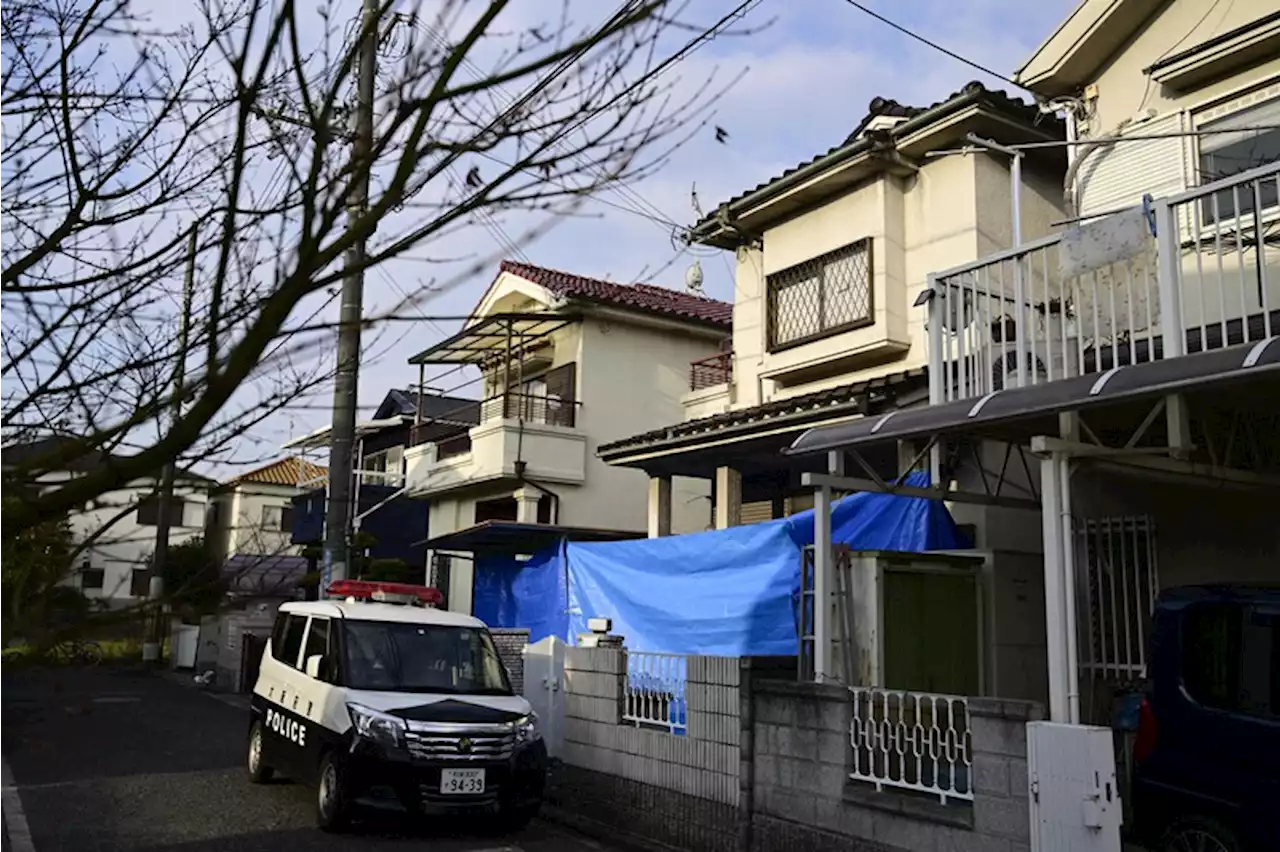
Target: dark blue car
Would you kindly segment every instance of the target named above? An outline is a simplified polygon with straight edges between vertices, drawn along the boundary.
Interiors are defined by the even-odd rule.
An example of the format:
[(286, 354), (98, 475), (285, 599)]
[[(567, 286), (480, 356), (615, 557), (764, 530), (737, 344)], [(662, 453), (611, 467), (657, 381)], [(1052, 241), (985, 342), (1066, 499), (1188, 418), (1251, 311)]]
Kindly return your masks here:
[(1149, 689), (1141, 708), (1134, 752), (1135, 768), (1133, 791), (1135, 827), (1144, 844), (1161, 852), (1243, 852), (1280, 849), (1280, 587), (1200, 586), (1170, 589), (1161, 594), (1154, 613)]

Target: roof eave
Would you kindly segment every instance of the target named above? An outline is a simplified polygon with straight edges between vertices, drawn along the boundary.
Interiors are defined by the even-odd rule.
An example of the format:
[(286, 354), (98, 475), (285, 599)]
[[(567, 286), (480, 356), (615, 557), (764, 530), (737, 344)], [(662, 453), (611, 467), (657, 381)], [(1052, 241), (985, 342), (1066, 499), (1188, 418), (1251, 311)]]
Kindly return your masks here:
[[(872, 140), (863, 138), (839, 148), (733, 201), (727, 203), (695, 225), (690, 232), (690, 241), (720, 248), (731, 249), (743, 244), (744, 236), (757, 235), (768, 225), (793, 213), (769, 216), (769, 210), (780, 202), (839, 177), (846, 183), (872, 177), (893, 166), (889, 159), (876, 156), (876, 147)], [(924, 111), (894, 127), (889, 133), (894, 149), (915, 144), (920, 139), (932, 136), (966, 117), (981, 115), (1024, 125), (1005, 110), (983, 101), (993, 93), (983, 88), (975, 88)], [(1054, 138), (1041, 131), (1042, 138)]]
[(1101, 66), (1129, 41), (1132, 37), (1167, 0), (1083, 0), (1013, 75), (1014, 81), (1044, 96), (1050, 97), (1072, 94), (1088, 83)]

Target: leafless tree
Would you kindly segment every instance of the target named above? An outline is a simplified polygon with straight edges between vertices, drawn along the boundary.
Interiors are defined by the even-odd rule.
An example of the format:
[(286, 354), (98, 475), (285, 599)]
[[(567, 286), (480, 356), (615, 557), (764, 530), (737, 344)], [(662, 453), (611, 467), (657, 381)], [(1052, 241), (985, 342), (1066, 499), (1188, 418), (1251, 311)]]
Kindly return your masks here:
[[(739, 25), (735, 14), (714, 22), (687, 21), (684, 5), (666, 0), (627, 0), (614, 12), (588, 4), (591, 22), (574, 22), (566, 8), (555, 20), (522, 21), (531, 4), (437, 0), (429, 12), (384, 0), (375, 26), (352, 25), (332, 9), (286, 0), (209, 0), (144, 8), (141, 0), (12, 0), (3, 17), (4, 72), (3, 421), (6, 444), (52, 433), (72, 437), (46, 456), (9, 470), (13, 481), (30, 484), (98, 453), (112, 461), (41, 489), (24, 502), (15, 532), (76, 510), (129, 482), (154, 475), (166, 463), (191, 464), (228, 450), (258, 422), (310, 391), (329, 373), (332, 329), (325, 311), (342, 276), (344, 252), (358, 240), (369, 240), (367, 267), (405, 256), (430, 262), (428, 252), (479, 218), (514, 210), (540, 212), (529, 239), (601, 188), (649, 175), (704, 120), (716, 94), (709, 79), (692, 86), (661, 75), (702, 43)], [(357, 159), (348, 143), (358, 49), (367, 29), (380, 43), (373, 153)], [(453, 287), (486, 267), (492, 258), (479, 258), (463, 273), (420, 288), (370, 326)], [(348, 214), (355, 188), (366, 179), (372, 188), (367, 209)], [(190, 308), (183, 308), (183, 277), (194, 258)], [(185, 316), (191, 329), (184, 346), (177, 331)], [(180, 6), (189, 20), (166, 25), (173, 12)], [(183, 403), (180, 416), (167, 416), (176, 396)]]

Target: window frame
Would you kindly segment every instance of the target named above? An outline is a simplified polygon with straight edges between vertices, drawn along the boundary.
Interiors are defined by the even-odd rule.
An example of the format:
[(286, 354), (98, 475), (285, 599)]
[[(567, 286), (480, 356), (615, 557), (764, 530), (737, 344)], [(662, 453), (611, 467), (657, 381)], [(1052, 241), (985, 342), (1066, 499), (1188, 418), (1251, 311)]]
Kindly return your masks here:
[[(874, 240), (870, 235), (853, 241), (765, 276), (765, 322), (766, 349), (770, 354), (784, 351), (852, 331), (873, 326), (875, 322), (875, 293)], [(780, 279), (806, 266), (815, 265), (825, 272), (819, 280), (819, 297), (824, 291), (826, 266), (838, 260), (852, 259), (860, 251), (865, 252), (865, 269), (866, 305), (865, 315), (809, 334), (779, 342), (776, 333), (779, 293), (790, 287), (799, 286), (806, 278), (784, 283)]]
[[(272, 656), (279, 662), (295, 670), (301, 670), (300, 663), (305, 646), (306, 637), (309, 629), (309, 614), (285, 611), (278, 613), (277, 622), (273, 627), (272, 642)], [(292, 663), (282, 655), (289, 635), (289, 626), (293, 618), (302, 621), (302, 632), (299, 638)]]
[(331, 684), (335, 682), (335, 677), (338, 661), (334, 652), (335, 645), (334, 638), (334, 620), (325, 615), (309, 614), (304, 635), (300, 647), (300, 653), (298, 661), (298, 669), (305, 673), (306, 661), (312, 654), (311, 644), (313, 631), (317, 622), (323, 622), (325, 626), (325, 647), (322, 653), (326, 660), (327, 668), (324, 676), (317, 679), (322, 682)]
[[(1240, 695), (1244, 684), (1247, 656), (1245, 647), (1247, 623), (1256, 612), (1275, 616), (1270, 606), (1247, 601), (1206, 601), (1189, 605), (1180, 620), (1179, 683), (1185, 695), (1198, 706), (1212, 712), (1272, 723), (1280, 721), (1280, 707), (1268, 712), (1244, 707)], [(1204, 637), (1193, 632), (1194, 619), (1214, 611), (1228, 614), (1227, 658), (1225, 662), (1226, 691), (1232, 696), (1225, 702), (1217, 701), (1216, 696), (1208, 695), (1192, 677), (1188, 677), (1189, 657), (1196, 653), (1206, 653)], [(1272, 685), (1271, 690), (1275, 694), (1276, 686)]]
[[(1248, 93), (1240, 93), (1225, 100), (1218, 100), (1211, 106), (1206, 106), (1192, 113), (1191, 124), (1197, 132), (1255, 111), (1280, 109), (1280, 94), (1273, 82), (1253, 89), (1253, 94), (1271, 94), (1247, 103), (1240, 102), (1252, 96)], [(1222, 225), (1231, 226), (1238, 220), (1246, 227), (1252, 227), (1256, 220), (1265, 225), (1280, 218), (1280, 197), (1255, 212), (1251, 197), (1246, 208), (1241, 198), (1241, 209), (1233, 212), (1235, 205), (1229, 193), (1225, 207), (1222, 201), (1218, 201), (1219, 215), (1213, 215), (1213, 201), (1223, 193), (1204, 197), (1198, 202), (1200, 229)], [(1213, 136), (1193, 135), (1191, 148), (1194, 177), (1194, 188), (1229, 178), (1234, 175), (1214, 177), (1206, 174), (1205, 158), (1212, 155), (1215, 149)], [(1237, 170), (1236, 175), (1276, 161), (1267, 161)], [(1269, 133), (1280, 133), (1274, 129)]]

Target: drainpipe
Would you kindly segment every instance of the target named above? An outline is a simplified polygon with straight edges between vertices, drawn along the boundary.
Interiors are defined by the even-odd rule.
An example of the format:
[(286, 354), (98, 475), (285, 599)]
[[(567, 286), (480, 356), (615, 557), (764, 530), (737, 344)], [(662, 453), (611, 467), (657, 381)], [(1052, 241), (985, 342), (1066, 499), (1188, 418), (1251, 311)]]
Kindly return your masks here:
[(525, 473), (527, 462), (519, 459), (514, 463), (517, 480), (521, 485), (529, 484), (551, 497), (553, 502), (552, 507), (552, 524), (559, 524), (559, 509), (561, 501), (560, 495), (542, 483), (527, 477)]

